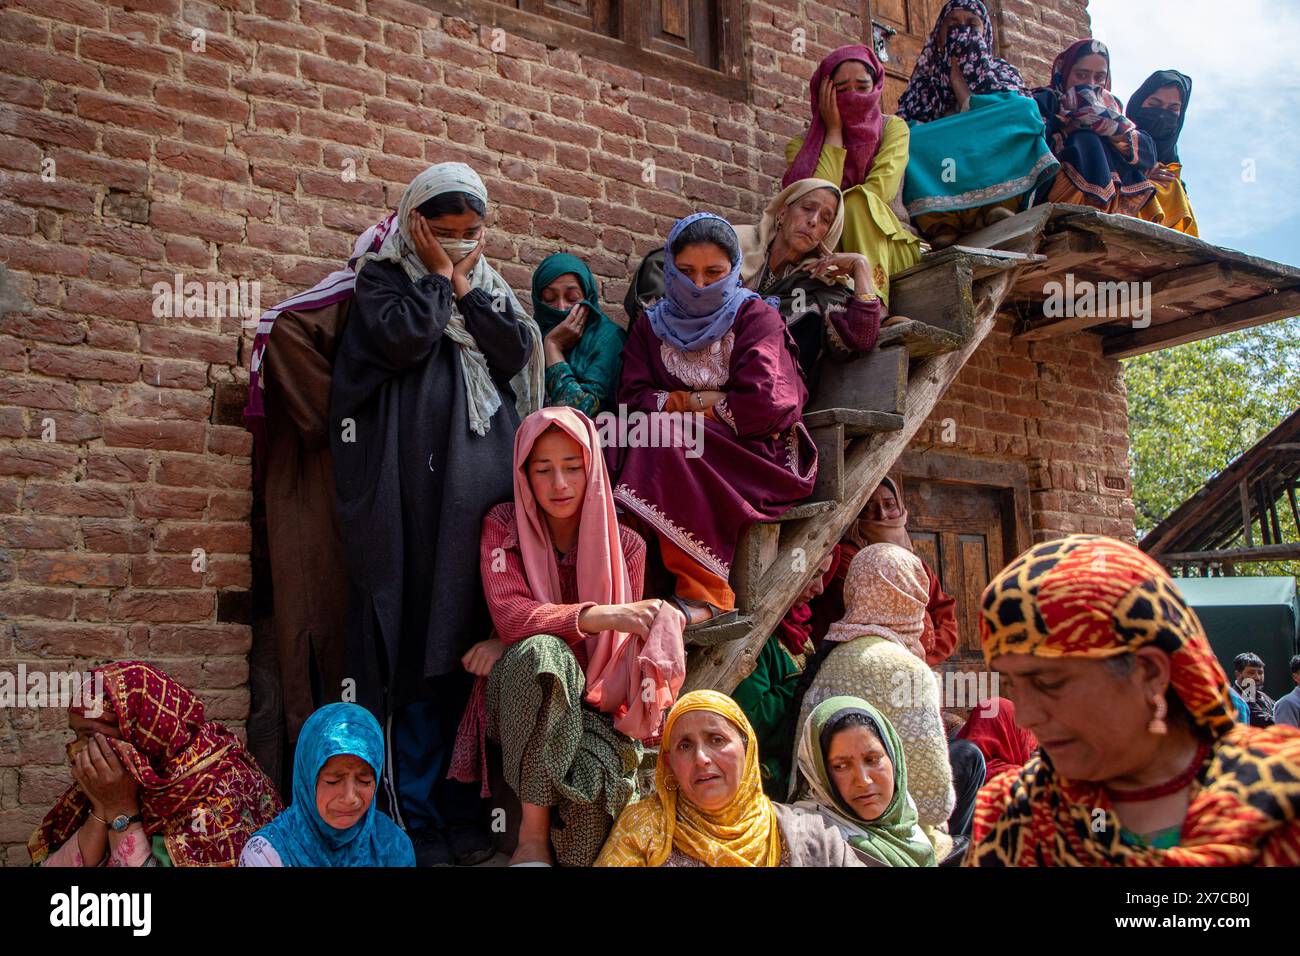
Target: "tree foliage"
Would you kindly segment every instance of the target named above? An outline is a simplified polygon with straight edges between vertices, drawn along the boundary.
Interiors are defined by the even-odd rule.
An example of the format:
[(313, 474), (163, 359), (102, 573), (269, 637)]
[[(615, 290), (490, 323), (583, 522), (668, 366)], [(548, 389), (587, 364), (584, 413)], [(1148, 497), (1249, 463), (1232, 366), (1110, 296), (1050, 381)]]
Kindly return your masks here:
[[(1146, 534), (1198, 489), (1300, 407), (1300, 317), (1139, 356), (1125, 362), (1132, 446), (1132, 473), (1138, 535)], [(1238, 574), (1295, 574), (1300, 568), (1291, 563), (1240, 565)], [(1297, 540), (1297, 530), (1288, 505), (1278, 512), (1287, 540)]]

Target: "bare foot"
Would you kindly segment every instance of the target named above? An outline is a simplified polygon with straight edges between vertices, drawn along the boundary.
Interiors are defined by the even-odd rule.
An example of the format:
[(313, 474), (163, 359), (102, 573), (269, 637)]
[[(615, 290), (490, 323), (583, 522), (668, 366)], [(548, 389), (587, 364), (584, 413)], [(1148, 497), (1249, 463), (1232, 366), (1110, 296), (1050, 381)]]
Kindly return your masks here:
[(524, 863), (543, 863), (550, 866), (554, 866), (554, 857), (548, 840), (530, 841), (520, 841), (508, 864), (512, 866)]

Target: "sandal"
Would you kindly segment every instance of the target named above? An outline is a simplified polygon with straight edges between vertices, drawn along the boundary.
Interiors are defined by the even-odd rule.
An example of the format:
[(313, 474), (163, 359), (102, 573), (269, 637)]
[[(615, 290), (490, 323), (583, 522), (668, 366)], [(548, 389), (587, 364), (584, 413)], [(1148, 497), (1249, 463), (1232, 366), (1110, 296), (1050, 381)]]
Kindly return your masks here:
[(929, 242), (932, 249), (937, 250), (946, 248), (956, 243), (960, 236), (956, 230), (946, 229), (934, 233), (929, 238)]
[[(682, 598), (674, 593), (668, 600), (682, 612), (687, 622), (684, 628), (684, 632), (691, 632), (712, 626), (730, 623), (740, 618), (737, 610), (723, 611), (715, 605), (704, 602), (697, 602)], [(713, 612), (709, 617), (691, 624), (691, 608), (706, 607)]]

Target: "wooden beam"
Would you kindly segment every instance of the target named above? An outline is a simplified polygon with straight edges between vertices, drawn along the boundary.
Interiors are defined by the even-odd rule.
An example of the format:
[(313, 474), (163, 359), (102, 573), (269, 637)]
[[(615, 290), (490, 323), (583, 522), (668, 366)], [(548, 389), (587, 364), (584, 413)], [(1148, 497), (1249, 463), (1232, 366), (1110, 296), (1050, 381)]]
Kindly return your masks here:
[(1248, 549), (1253, 547), (1253, 534), (1251, 526), (1251, 507), (1247, 481), (1247, 477), (1243, 475), (1239, 485), (1240, 504), (1245, 541)]
[[(793, 527), (787, 541), (783, 535), (781, 555), (760, 582), (760, 590), (767, 595), (795, 595), (805, 585), (823, 556), (841, 539), (872, 493), (928, 417), (931, 410), (995, 324), (999, 304), (1014, 280), (1014, 272), (1006, 272), (982, 281), (976, 297), (976, 320), (974, 332), (960, 350), (923, 361), (912, 376), (904, 428), (897, 432), (884, 434), (853, 444), (846, 463), (846, 496), (837, 511)], [(788, 608), (784, 600), (768, 600), (755, 614), (752, 630), (745, 639), (710, 649), (691, 662), (683, 691), (707, 687), (729, 693), (752, 671), (760, 650)], [(797, 563), (788, 558), (797, 554), (803, 558)]]
[(1259, 325), (1300, 314), (1300, 289), (1290, 289), (1283, 291), (1274, 291), (1259, 297), (1144, 329), (1107, 337), (1102, 341), (1105, 357), (1121, 359)]
[(1197, 562), (1207, 562), (1227, 565), (1249, 562), (1300, 560), (1300, 542), (1290, 543), (1216, 551), (1181, 552), (1157, 555), (1156, 559), (1165, 564)]

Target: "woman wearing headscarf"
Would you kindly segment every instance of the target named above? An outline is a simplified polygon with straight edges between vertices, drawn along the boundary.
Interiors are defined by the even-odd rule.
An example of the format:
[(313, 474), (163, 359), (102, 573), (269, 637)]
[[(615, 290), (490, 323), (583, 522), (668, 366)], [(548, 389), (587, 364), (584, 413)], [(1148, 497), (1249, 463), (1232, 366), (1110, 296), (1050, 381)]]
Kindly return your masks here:
[[(347, 672), (348, 594), (347, 565), (335, 512), (336, 488), (330, 441), (329, 402), (334, 364), (355, 299), (356, 269), (363, 255), (378, 252), (394, 227), (398, 216), (394, 212), (359, 235), (348, 261), (308, 290), (294, 295), (262, 313), (251, 351), (245, 424), (253, 436), (254, 476), (263, 486), (279, 683), (288, 740), (294, 742), (302, 724), (318, 705), (340, 698)], [(518, 414), (524, 417), (543, 403), (541, 362), (527, 364), (511, 382)], [(541, 337), (533, 322), (520, 318), (541, 354)]]
[(874, 51), (863, 44), (839, 47), (822, 61), (810, 80), (811, 117), (807, 133), (791, 140), (786, 149), (788, 168), (782, 180), (783, 188), (812, 177), (836, 184), (842, 189), (845, 222), (839, 250), (862, 255), (870, 262), (873, 290), (888, 308), (891, 275), (920, 261), (920, 241), (911, 229), (902, 200), (903, 177), (908, 160), (909, 134), (906, 122), (895, 116), (885, 117), (880, 106), (885, 71)]
[[(916, 553), (906, 529), (908, 513), (903, 501), (900, 483), (886, 476), (873, 492), (858, 519), (839, 544), (841, 557), (835, 577), (828, 582), (823, 595), (812, 604), (813, 638), (819, 645), (830, 626), (844, 615), (844, 579), (851, 561), (862, 548), (879, 543), (892, 543)], [(943, 591), (937, 574), (921, 559), (928, 581), (928, 591), (923, 632), (920, 638), (926, 664), (933, 667), (948, 659), (956, 648), (959, 637), (954, 598)]]
[(739, 707), (728, 696), (712, 691), (694, 691), (683, 696), (668, 715), (656, 764), (654, 794), (624, 809), (598, 858), (596, 866), (643, 867), (676, 866), (744, 867), (864, 866), (836, 829), (817, 814), (772, 802), (762, 791), (755, 734)]
[(844, 587), (845, 615), (830, 628), (821, 649), (805, 671), (805, 686), (796, 727), (803, 728), (816, 706), (835, 696), (856, 696), (868, 701), (885, 715), (896, 730), (907, 755), (910, 793), (916, 804), (919, 823), (942, 861), (953, 848), (951, 837), (941, 829), (956, 806), (948, 744), (940, 711), (940, 688), (933, 672), (925, 665), (920, 640), (924, 624), (926, 581), (923, 565), (915, 555), (898, 545), (882, 543), (863, 548), (850, 563)]
[(1062, 165), (1054, 181), (1041, 187), (1038, 194), (1041, 201), (1091, 206), (1105, 212), (1148, 218), (1150, 214), (1143, 211), (1155, 200), (1155, 185), (1147, 179), (1157, 162), (1154, 141), (1124, 115), (1121, 102), (1111, 93), (1112, 77), (1108, 47), (1093, 38), (1077, 41), (1055, 58), (1050, 86), (1036, 89), (1033, 95), (1047, 126), (1049, 145)]
[(1300, 865), (1300, 730), (1287, 727), (1254, 728), (1235, 723), (1226, 679), (1200, 623), (1162, 567), (1132, 545), (1099, 536), (1073, 535), (1034, 546), (1002, 570), (987, 587), (982, 600), (981, 635), (986, 662), (999, 672), (1020, 724), (1035, 734), (1042, 750), (1021, 769), (994, 777), (980, 792), (968, 866), (1193, 866)]
[(464, 666), (479, 677), (484, 694), (475, 696), (462, 727), (452, 771), (458, 779), (486, 781), (484, 734), (501, 744), (505, 779), (523, 803), (522, 825), (512, 864), (591, 866), (614, 821), (633, 794), (641, 752), (638, 741), (655, 739), (686, 674), (681, 614), (659, 599), (642, 600), (646, 547), (641, 536), (616, 521), (614, 501), (595, 424), (578, 410), (560, 407), (541, 409), (522, 422), (515, 442), (514, 501), (495, 506), (484, 519), (481, 546), (481, 574), (497, 634), (465, 654)]
[(768, 204), (758, 225), (736, 227), (742, 254), (741, 282), (769, 301), (776, 302), (799, 349), (799, 363), (806, 379), (813, 383), (819, 359), (825, 349), (840, 357), (870, 350), (876, 343), (883, 311), (871, 277), (871, 262), (861, 254), (835, 251), (844, 228), (844, 207), (838, 185), (811, 177), (789, 184)]
[(957, 739), (968, 740), (978, 748), (985, 758), (985, 782), (1006, 771), (1018, 771), (1032, 756), (1039, 746), (1033, 733), (1016, 725), (1015, 703), (1005, 698), (995, 697), (982, 702), (971, 713), (957, 734)]
[(483, 258), (487, 190), (476, 173), (463, 163), (444, 163), (427, 168), (404, 190), (395, 221), (378, 250), (362, 256), (357, 269), (354, 307), (335, 361), (330, 406), (330, 440), (337, 482), (337, 513), (350, 576), (349, 630), (358, 701), (389, 724), (391, 759), (385, 763), (385, 786), (396, 821), (412, 834), (422, 863), (466, 862), (491, 853), (488, 835), (478, 825), (480, 807), (474, 788), (446, 780), (447, 763), (472, 682), (459, 659), (490, 627), (475, 551), (464, 544), (477, 539), (486, 510), (510, 495), (512, 440), (519, 420), (510, 381), (531, 363), (530, 382), (541, 383), (541, 356), (533, 324), (504, 280)]
[(994, 43), (991, 19), (982, 0), (949, 0), (942, 9), (899, 102), (897, 115), (910, 125), (910, 146), (904, 192), (908, 213), (934, 247), (950, 246), (962, 235), (1006, 218), (1023, 209), (1038, 185), (1052, 178), (1060, 166), (1046, 143), (1044, 123), (1016, 67), (993, 55)]
[(779, 312), (741, 284), (742, 261), (735, 232), (725, 220), (711, 213), (697, 213), (680, 220), (670, 232), (665, 249), (665, 296), (629, 330), (618, 402), (648, 419), (659, 441), (643, 440), (631, 429), (623, 446), (609, 449), (617, 502), (657, 536), (664, 565), (676, 577), (675, 599), (694, 627), (734, 615), (735, 597), (728, 584), (731, 562), (741, 533), (750, 524), (777, 517), (812, 491), (816, 473), (816, 449), (801, 419), (808, 392), (799, 373), (794, 344)]
[(313, 713), (303, 726), (295, 754), (292, 804), (247, 842), (240, 859), (240, 866), (283, 867), (413, 867), (416, 861), (411, 839), (386, 815), (377, 809), (375, 797), (384, 759), (384, 739), (379, 724), (368, 711), (354, 703), (332, 703)]
[(1181, 176), (1182, 166), (1178, 151), (1178, 143), (1186, 117), (1192, 90), (1192, 78), (1174, 70), (1155, 71), (1129, 99), (1126, 115), (1155, 141), (1158, 163), (1148, 176), (1155, 186), (1160, 212), (1152, 221), (1197, 237), (1199, 232)]
[(874, 865), (901, 867), (937, 866), (934, 848), (919, 825), (916, 807), (909, 793), (905, 748), (889, 720), (866, 700), (851, 696), (837, 696), (824, 701), (812, 710), (798, 735), (796, 792), (803, 797), (793, 806), (819, 814), (838, 829), (852, 847)]
[(27, 844), (33, 863), (46, 866), (235, 866), (250, 835), (272, 820), (282, 805), (274, 786), (245, 751), (236, 735), (221, 724), (206, 719), (202, 700), (156, 667), (139, 661), (123, 661), (98, 667), (84, 684), (80, 700), (68, 707), (68, 722), (76, 737), (67, 747), (73, 783), (46, 816)]
[(542, 334), (546, 372), (546, 405), (571, 406), (592, 417), (607, 406), (615, 396), (622, 366), (622, 352), (626, 334), (600, 309), (598, 289), (593, 275), (584, 261), (568, 253), (554, 253), (539, 264), (532, 277), (532, 298), (534, 314)]
[(798, 683), (807, 659), (814, 651), (811, 636), (811, 612), (809, 603), (821, 593), (826, 581), (833, 577), (838, 560), (838, 547), (829, 553), (758, 654), (753, 671), (733, 690), (732, 697), (745, 713), (757, 736), (760, 758), (760, 769), (765, 793), (776, 799), (785, 798), (791, 764)]
[(654, 249), (643, 258), (636, 271), (625, 295), (623, 305), (628, 320), (626, 327), (630, 330), (639, 319), (664, 296), (664, 250), (661, 246)]

